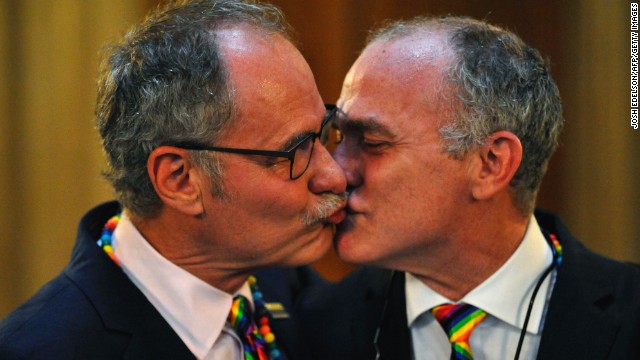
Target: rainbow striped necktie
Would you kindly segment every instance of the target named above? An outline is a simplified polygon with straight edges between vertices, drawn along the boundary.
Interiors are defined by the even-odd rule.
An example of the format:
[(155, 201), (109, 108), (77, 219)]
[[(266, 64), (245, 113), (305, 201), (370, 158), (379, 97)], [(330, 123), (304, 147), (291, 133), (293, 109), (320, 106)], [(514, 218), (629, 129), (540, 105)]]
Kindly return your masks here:
[(473, 356), (469, 344), (469, 338), (473, 330), (487, 315), (484, 311), (467, 304), (446, 304), (434, 307), (431, 311), (449, 337), (449, 340), (452, 346), (451, 360), (473, 360)]
[(228, 316), (228, 320), (230, 324), (243, 343), (245, 356), (245, 360), (265, 360), (270, 359), (266, 353), (266, 344), (261, 334), (257, 331), (257, 327), (254, 321), (251, 306), (248, 299), (240, 294), (234, 297), (230, 312)]

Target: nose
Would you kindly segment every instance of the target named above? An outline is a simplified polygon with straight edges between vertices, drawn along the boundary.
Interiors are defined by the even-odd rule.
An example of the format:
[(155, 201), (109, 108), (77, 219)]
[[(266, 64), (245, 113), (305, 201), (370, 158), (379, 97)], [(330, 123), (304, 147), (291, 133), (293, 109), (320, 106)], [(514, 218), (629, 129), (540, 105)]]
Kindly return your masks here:
[(360, 168), (361, 164), (354, 151), (350, 151), (346, 143), (344, 142), (338, 144), (333, 153), (333, 157), (344, 173), (349, 189), (352, 189), (358, 187), (362, 184), (362, 180)]
[(310, 166), (314, 166), (315, 168), (309, 184), (309, 189), (313, 192), (318, 194), (326, 192), (331, 192), (335, 194), (341, 194), (345, 192), (347, 183), (344, 173), (338, 164), (331, 156), (327, 149), (318, 141), (315, 145)]

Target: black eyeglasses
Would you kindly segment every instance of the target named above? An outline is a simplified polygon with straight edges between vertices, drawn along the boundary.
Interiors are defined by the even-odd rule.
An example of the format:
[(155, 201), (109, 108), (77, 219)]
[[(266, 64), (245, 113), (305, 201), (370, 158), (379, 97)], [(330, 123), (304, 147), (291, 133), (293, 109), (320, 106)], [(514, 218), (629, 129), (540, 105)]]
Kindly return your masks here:
[(329, 140), (332, 126), (325, 126), (334, 120), (338, 108), (332, 104), (325, 104), (326, 113), (322, 121), (320, 129), (317, 133), (311, 133), (306, 135), (288, 151), (263, 150), (217, 147), (194, 143), (170, 143), (165, 145), (189, 150), (204, 151), (213, 151), (239, 154), (286, 158), (290, 160), (290, 179), (295, 180), (301, 177), (307, 171), (311, 159), (316, 138), (324, 144)]

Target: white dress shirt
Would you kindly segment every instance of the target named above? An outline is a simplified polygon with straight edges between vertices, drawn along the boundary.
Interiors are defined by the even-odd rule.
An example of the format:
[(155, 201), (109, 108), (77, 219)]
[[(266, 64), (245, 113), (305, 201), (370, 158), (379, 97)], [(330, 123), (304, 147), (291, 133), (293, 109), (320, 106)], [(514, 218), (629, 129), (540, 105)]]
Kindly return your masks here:
[[(503, 266), (486, 280), (462, 298), (459, 302), (473, 305), (485, 311), (488, 315), (473, 331), (469, 340), (472, 352), (475, 360), (492, 359), (510, 359), (514, 357), (529, 303), (533, 290), (541, 275), (553, 260), (553, 254), (538, 225), (536, 219), (532, 216), (522, 242), (513, 254)], [(434, 306), (453, 302), (434, 291), (411, 274), (406, 274), (405, 286), (408, 324), (411, 331), (414, 359), (450, 359), (451, 346), (444, 331), (430, 311)], [(539, 290), (533, 307), (522, 349), (519, 359), (535, 359), (539, 345), (546, 306), (555, 280), (555, 270), (551, 276), (547, 276)]]
[[(124, 212), (114, 232), (112, 242), (115, 256), (126, 275), (141, 291), (168, 323), (197, 359), (244, 359), (241, 342), (226, 321), (234, 296), (211, 286), (163, 257), (146, 241)], [(253, 301), (248, 282), (237, 292), (247, 297), (253, 306)]]

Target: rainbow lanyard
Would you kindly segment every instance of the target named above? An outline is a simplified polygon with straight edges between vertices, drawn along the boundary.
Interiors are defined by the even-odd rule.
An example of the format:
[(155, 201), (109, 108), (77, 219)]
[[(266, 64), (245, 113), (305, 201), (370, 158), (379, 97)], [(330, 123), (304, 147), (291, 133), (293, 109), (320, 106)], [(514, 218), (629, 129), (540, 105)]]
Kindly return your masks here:
[[(269, 325), (269, 320), (271, 316), (265, 305), (262, 293), (258, 290), (257, 281), (254, 276), (250, 276), (248, 280), (256, 310), (255, 318), (259, 319), (260, 327), (256, 330), (254, 335), (265, 341), (268, 352), (268, 356), (263, 352), (258, 355), (260, 360), (279, 360), (283, 359), (275, 341), (275, 337)], [(97, 241), (97, 245), (106, 253), (113, 262), (120, 266), (119, 262), (115, 256), (112, 245), (113, 233), (121, 218), (121, 212), (111, 218), (105, 223), (101, 236)], [(245, 352), (245, 360), (257, 360), (249, 353)]]

